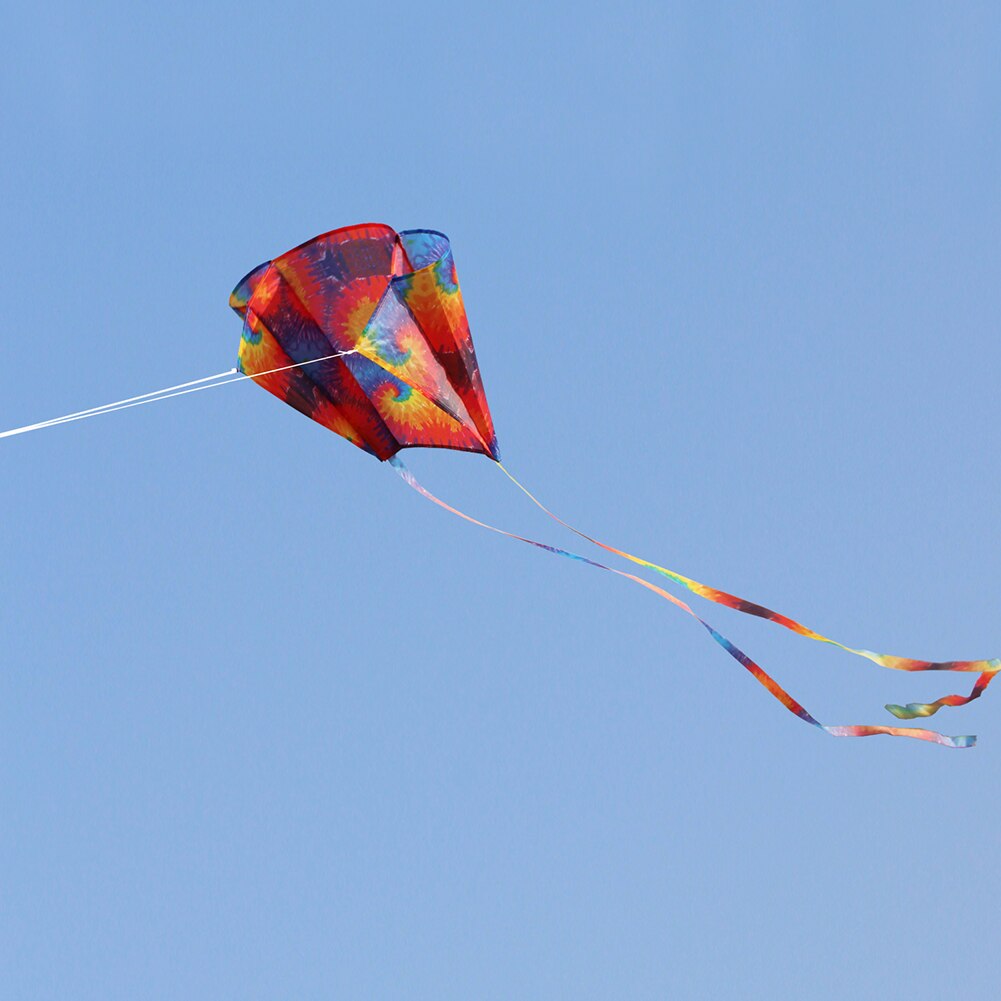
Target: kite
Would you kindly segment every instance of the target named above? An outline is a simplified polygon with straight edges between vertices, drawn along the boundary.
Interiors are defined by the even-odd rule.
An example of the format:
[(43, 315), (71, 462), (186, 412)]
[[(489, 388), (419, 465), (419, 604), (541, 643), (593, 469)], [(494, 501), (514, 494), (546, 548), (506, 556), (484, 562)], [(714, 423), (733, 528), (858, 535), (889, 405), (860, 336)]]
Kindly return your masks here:
[(417, 447), (449, 449), (484, 454), (546, 515), (584, 540), (709, 601), (772, 622), (809, 639), (834, 646), (886, 668), (911, 672), (958, 672), (978, 675), (969, 695), (947, 695), (931, 702), (885, 706), (899, 721), (927, 717), (944, 707), (962, 706), (980, 697), (1001, 668), (1001, 659), (935, 662), (897, 657), (845, 645), (779, 613), (597, 540), (554, 514), (501, 464), (496, 436), (479, 369), (448, 238), (435, 230), (396, 231), (383, 224), (363, 224), (326, 232), (255, 268), (239, 282), (228, 300), (243, 322), (237, 369), (3, 432), (0, 439), (242, 381), (254, 381), (282, 401), (390, 466), (420, 495), (467, 522), (559, 556), (622, 577), (656, 594), (695, 619), (718, 644), (795, 716), (827, 733), (839, 737), (881, 735), (909, 737), (957, 748), (974, 746), (975, 736), (947, 736), (924, 728), (877, 725), (830, 726), (819, 722), (760, 666), (673, 593), (637, 574), (491, 526), (447, 504), (422, 486), (399, 457), (400, 450)]
[(773, 622), (799, 634), (895, 670), (972, 672), (979, 675), (969, 696), (949, 695), (928, 703), (885, 706), (898, 719), (926, 718), (945, 706), (960, 706), (978, 698), (1001, 668), (1001, 659), (935, 662), (896, 657), (844, 645), (788, 617), (601, 542), (561, 520), (528, 491), (500, 462), (496, 437), (479, 370), (448, 237), (431, 229), (396, 232), (386, 225), (366, 224), (327, 232), (254, 269), (235, 287), (229, 302), (244, 322), (238, 368), (278, 398), (391, 466), (417, 493), (466, 521), (549, 552), (626, 578), (652, 591), (695, 618), (717, 642), (797, 717), (835, 736), (890, 735), (912, 737), (952, 747), (973, 746), (973, 736), (948, 737), (927, 729), (886, 726), (828, 726), (820, 723), (755, 662), (672, 593), (632, 573), (485, 524), (436, 498), (418, 482), (397, 454), (404, 448), (433, 447), (485, 454), (546, 514), (590, 543), (660, 575), (705, 599)]

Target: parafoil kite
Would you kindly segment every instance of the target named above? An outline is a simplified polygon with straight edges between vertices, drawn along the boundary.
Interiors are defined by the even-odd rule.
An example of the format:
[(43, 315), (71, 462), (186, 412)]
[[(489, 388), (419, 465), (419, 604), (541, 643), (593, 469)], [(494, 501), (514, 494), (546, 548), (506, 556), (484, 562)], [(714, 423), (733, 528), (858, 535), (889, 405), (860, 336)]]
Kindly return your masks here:
[(398, 456), (399, 450), (411, 447), (445, 448), (484, 454), (549, 516), (592, 544), (655, 573), (710, 601), (777, 623), (792, 631), (898, 671), (975, 672), (978, 676), (969, 696), (949, 695), (930, 702), (885, 707), (900, 720), (928, 717), (944, 706), (959, 706), (978, 698), (1001, 668), (1001, 659), (935, 662), (896, 657), (844, 645), (778, 613), (598, 541), (555, 516), (500, 464), (496, 437), (479, 370), (448, 238), (429, 229), (397, 232), (385, 225), (367, 224), (327, 232), (254, 269), (236, 286), (229, 303), (244, 321), (239, 354), (240, 371), (287, 404), (395, 468), (408, 485), (439, 506), (472, 523), (552, 553), (625, 577), (662, 597), (695, 618), (717, 642), (794, 715), (834, 736), (894, 735), (912, 737), (952, 747), (970, 747), (976, 742), (973, 736), (949, 737), (923, 728), (884, 726), (829, 726), (821, 724), (758, 665), (675, 595), (635, 574), (488, 525), (443, 502), (420, 485)]

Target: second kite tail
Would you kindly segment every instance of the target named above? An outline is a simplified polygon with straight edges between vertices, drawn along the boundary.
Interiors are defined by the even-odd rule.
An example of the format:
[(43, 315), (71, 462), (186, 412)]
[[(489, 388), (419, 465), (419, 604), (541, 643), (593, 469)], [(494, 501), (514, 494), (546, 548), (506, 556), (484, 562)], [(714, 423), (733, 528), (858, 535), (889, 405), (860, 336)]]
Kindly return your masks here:
[(433, 503), (461, 519), (492, 532), (524, 543), (548, 552), (616, 575), (632, 581), (671, 603), (695, 619), (729, 655), (739, 663), (787, 709), (802, 720), (833, 736), (839, 737), (885, 735), (913, 738), (955, 748), (973, 747), (977, 741), (975, 736), (948, 736), (924, 728), (906, 728), (878, 725), (829, 726), (818, 721), (755, 662), (734, 644), (698, 615), (683, 601), (664, 589), (631, 573), (610, 567), (574, 553), (506, 531), (472, 517), (438, 498), (421, 485), (397, 455), (387, 460), (408, 486)]
[(993, 679), (1001, 670), (1001, 658), (966, 661), (948, 661), (936, 662), (898, 657), (852, 647), (825, 636), (791, 618), (764, 606), (700, 583), (682, 574), (634, 555), (598, 540), (565, 521), (548, 508), (498, 460), (497, 466), (541, 511), (573, 533), (604, 550), (664, 576), (703, 598), (726, 607), (773, 622), (804, 637), (833, 646), (887, 668), (911, 672), (937, 671), (974, 672), (979, 674), (970, 695), (949, 695), (928, 703), (888, 704), (885, 708), (900, 720), (931, 716), (944, 706), (962, 706), (980, 697)]

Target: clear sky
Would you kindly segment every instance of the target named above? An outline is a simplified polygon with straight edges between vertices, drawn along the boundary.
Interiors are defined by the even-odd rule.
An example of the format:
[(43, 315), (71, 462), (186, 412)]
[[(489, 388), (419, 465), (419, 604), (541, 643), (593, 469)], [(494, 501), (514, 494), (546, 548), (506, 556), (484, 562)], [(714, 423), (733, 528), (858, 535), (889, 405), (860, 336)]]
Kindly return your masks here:
[[(1001, 16), (995, 4), (354, 4), (24, 4), (6, 11), (0, 79), (0, 428), (11, 427), (220, 371), (234, 364), (240, 326), (227, 307), (228, 291), (248, 269), (321, 231), (364, 220), (449, 233), (505, 462), (556, 511), (601, 538), (788, 613), (849, 644), (925, 659), (1000, 656), (997, 417), (1001, 142)], [(947, 734), (979, 733), (975, 751), (952, 751), (907, 740), (832, 740), (790, 716), (688, 618), (632, 585), (481, 532), (420, 501), (384, 466), (247, 384), (0, 442), (0, 994), (15, 999), (555, 999), (983, 997), (996, 990), (1001, 690), (933, 720)], [(893, 722), (881, 706), (962, 691), (971, 680), (897, 674), (715, 606), (697, 606), (826, 723)], [(505, 527), (571, 546), (482, 456), (411, 452), (406, 459), (433, 491)]]

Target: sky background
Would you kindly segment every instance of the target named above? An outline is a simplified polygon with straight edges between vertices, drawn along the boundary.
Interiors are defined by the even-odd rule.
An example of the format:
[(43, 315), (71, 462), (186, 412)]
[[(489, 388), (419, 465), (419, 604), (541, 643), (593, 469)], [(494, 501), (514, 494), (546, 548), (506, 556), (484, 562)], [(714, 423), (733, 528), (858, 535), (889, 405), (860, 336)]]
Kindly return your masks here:
[[(0, 79), (0, 428), (12, 427), (221, 371), (234, 364), (241, 325), (226, 307), (229, 289), (252, 267), (322, 231), (363, 220), (449, 233), (505, 463), (561, 515), (602, 539), (788, 613), (849, 644), (929, 660), (1001, 656), (998, 438), (1001, 16), (995, 4), (848, 4), (319, 4), (21, 5), (6, 11)], [(900, 739), (834, 740), (794, 719), (684, 615), (629, 584), (461, 524), (407, 490), (388, 469), (247, 383), (0, 442), (0, 958), (5, 997), (23, 999), (595, 999), (987, 996), (996, 989), (1001, 691), (933, 719), (943, 732), (981, 736), (965, 753)], [(893, 722), (881, 706), (966, 690), (973, 679), (896, 674), (723, 608), (696, 605), (825, 723)], [(406, 461), (435, 493), (505, 527), (577, 549), (481, 456), (410, 451)]]

